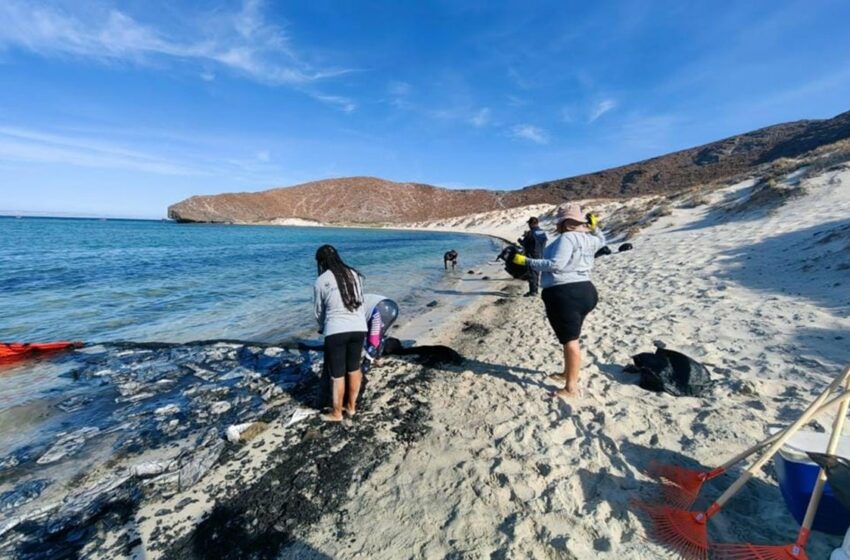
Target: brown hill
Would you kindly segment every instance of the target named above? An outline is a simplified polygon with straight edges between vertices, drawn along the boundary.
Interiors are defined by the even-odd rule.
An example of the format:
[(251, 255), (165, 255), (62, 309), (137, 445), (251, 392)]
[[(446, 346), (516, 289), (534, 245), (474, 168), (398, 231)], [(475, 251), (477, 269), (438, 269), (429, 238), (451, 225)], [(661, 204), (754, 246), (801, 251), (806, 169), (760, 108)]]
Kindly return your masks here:
[(506, 194), (505, 206), (541, 203), (557, 203), (578, 198), (612, 198), (673, 193), (697, 185), (727, 180), (742, 174), (753, 172), (760, 166), (780, 158), (797, 157), (817, 148), (850, 137), (850, 112), (845, 112), (831, 119), (821, 120), (806, 120), (772, 126), (705, 145), (672, 153), (640, 162), (581, 176), (537, 184)]
[(234, 193), (206, 196), (194, 196), (170, 207), (168, 211), (170, 218), (180, 221), (205, 222), (262, 222), (282, 218), (297, 218), (328, 223), (395, 223), (417, 221), (461, 215), (499, 208), (499, 193), (483, 190), (451, 190), (422, 184), (398, 183), (372, 177), (352, 177), (317, 181), (291, 187), (278, 188), (256, 193)]
[(777, 125), (636, 163), (581, 176), (545, 182), (515, 191), (455, 190), (414, 183), (398, 183), (370, 177), (355, 177), (325, 180), (255, 193), (237, 193), (191, 197), (168, 208), (169, 218), (186, 222), (250, 223), (289, 218), (297, 218), (328, 223), (402, 223), (445, 218), (509, 207), (543, 203), (557, 204), (572, 199), (595, 198), (619, 198), (655, 194), (671, 194), (697, 185), (720, 182), (757, 170), (760, 166), (780, 158), (796, 157), (815, 149), (850, 137), (850, 111), (830, 119), (799, 121)]

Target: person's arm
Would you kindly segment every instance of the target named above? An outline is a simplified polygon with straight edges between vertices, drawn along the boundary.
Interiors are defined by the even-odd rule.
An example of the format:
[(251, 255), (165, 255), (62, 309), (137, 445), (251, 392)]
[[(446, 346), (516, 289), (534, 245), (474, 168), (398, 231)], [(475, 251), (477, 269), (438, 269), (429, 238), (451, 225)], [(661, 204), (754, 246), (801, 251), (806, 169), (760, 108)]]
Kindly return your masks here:
[(381, 314), (379, 310), (374, 310), (368, 323), (368, 333), (366, 343), (366, 352), (369, 360), (377, 357), (378, 350), (381, 344), (381, 336), (383, 327)]
[(597, 250), (605, 246), (607, 241), (605, 235), (600, 227), (596, 227), (590, 232), (596, 239), (598, 243)]
[(598, 244), (597, 250), (605, 246), (606, 244), (606, 239), (604, 234), (599, 226), (599, 216), (592, 212), (588, 212), (586, 215), (587, 220), (587, 224), (590, 229), (590, 233), (595, 237)]
[(323, 331), (325, 319), (325, 310), (321, 292), (318, 282), (314, 283), (313, 292), (314, 314), (319, 326), (319, 333)]
[(558, 243), (555, 254), (549, 259), (526, 259), (525, 263), (534, 271), (543, 272), (557, 272), (565, 269), (572, 256), (573, 250), (573, 244), (563, 238), (557, 241)]

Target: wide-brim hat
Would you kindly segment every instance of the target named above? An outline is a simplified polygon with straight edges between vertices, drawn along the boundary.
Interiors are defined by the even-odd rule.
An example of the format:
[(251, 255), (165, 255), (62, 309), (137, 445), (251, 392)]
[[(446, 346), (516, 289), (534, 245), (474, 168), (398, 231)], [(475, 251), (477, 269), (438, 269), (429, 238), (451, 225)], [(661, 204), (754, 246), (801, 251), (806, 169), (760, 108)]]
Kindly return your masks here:
[(585, 213), (579, 204), (567, 204), (559, 207), (557, 210), (555, 218), (556, 223), (560, 223), (567, 220), (575, 222), (579, 224), (585, 224), (586, 222)]

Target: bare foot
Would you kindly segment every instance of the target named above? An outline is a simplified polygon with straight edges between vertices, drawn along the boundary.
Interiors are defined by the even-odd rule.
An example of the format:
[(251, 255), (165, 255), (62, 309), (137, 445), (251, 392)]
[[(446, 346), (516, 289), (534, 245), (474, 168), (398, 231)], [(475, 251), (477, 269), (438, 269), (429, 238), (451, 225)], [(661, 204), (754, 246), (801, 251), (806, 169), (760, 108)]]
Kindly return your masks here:
[(554, 397), (567, 398), (576, 398), (581, 397), (581, 392), (578, 388), (570, 390), (566, 389), (561, 389), (550, 394)]
[(328, 422), (341, 422), (343, 419), (342, 413), (338, 416), (337, 416), (333, 414), (322, 414), (320, 417), (323, 421)]
[(548, 379), (550, 379), (556, 381), (563, 382), (566, 380), (566, 376), (562, 373), (554, 373), (549, 375), (548, 374)]
[(345, 408), (343, 412), (352, 417), (355, 416), (356, 413), (356, 409)]

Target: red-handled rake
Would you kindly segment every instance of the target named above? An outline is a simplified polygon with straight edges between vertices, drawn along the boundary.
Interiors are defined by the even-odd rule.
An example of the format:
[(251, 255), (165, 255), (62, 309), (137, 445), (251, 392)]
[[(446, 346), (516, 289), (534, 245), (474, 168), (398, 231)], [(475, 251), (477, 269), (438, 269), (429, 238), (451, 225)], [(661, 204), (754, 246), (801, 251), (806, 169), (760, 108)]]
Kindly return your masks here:
[[(849, 365), (806, 410), (795, 422), (776, 437), (765, 453), (754, 463), (704, 512), (690, 511), (686, 509), (667, 505), (653, 505), (639, 502), (635, 503), (646, 515), (650, 522), (648, 530), (649, 536), (668, 549), (684, 558), (696, 560), (707, 560), (709, 548), (707, 529), (708, 520), (718, 512), (776, 453), (791, 437), (817, 413), (833, 391), (844, 385), (850, 373)], [(845, 391), (834, 402), (843, 401), (850, 398), (850, 391)]]
[[(799, 560), (808, 559), (805, 548), (827, 479), (825, 470), (821, 468), (804, 517), (796, 542), (792, 544), (779, 546), (743, 544), (720, 544), (713, 547), (715, 552), (714, 557), (724, 560)], [(834, 421), (826, 453), (830, 455), (834, 453), (840, 441), (850, 401), (843, 400)], [(850, 389), (850, 375), (845, 384), (845, 389)]]
[[(652, 461), (647, 468), (647, 474), (663, 482), (663, 486), (661, 490), (665, 502), (681, 509), (689, 509), (697, 499), (704, 483), (724, 474), (735, 465), (773, 443), (784, 434), (784, 430), (774, 434), (735, 456), (720, 466), (710, 471), (702, 471), (681, 466)], [(815, 415), (822, 413), (838, 403), (843, 401), (844, 397), (840, 395), (827, 402), (815, 411)]]

